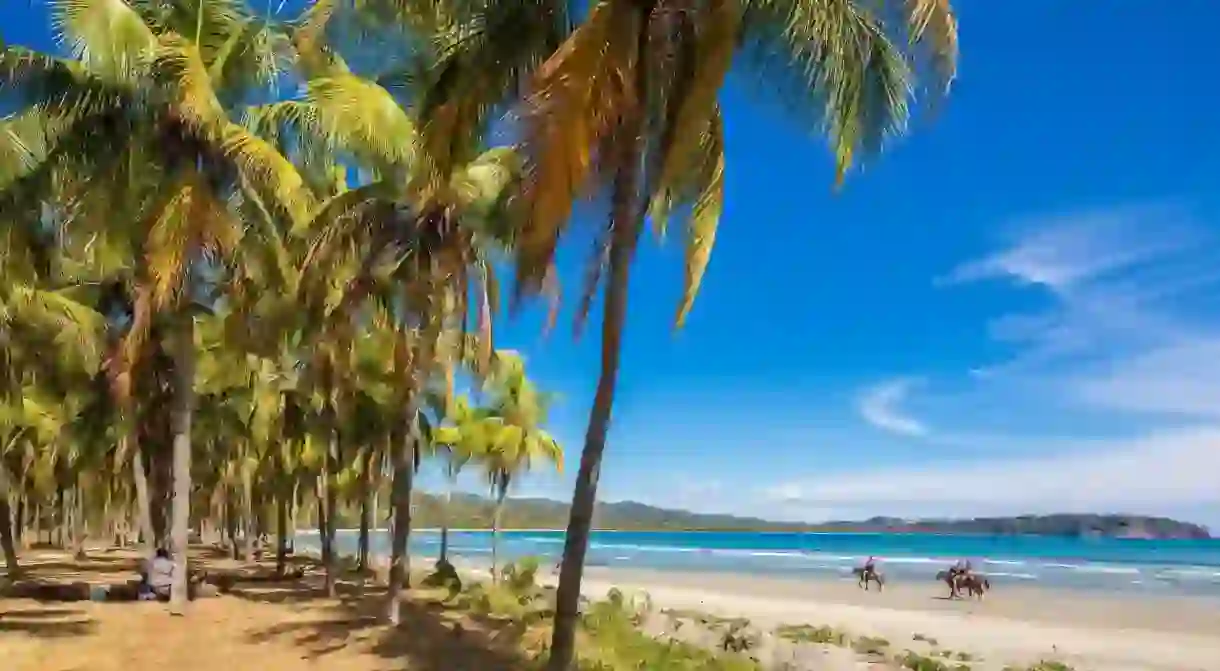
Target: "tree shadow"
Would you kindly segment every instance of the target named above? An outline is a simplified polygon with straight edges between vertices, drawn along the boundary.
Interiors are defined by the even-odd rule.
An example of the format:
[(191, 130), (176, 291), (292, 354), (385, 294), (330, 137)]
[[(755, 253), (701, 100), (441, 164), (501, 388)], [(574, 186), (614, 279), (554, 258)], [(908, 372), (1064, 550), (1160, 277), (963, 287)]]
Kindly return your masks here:
[(23, 610), (0, 613), (0, 636), (7, 634), (16, 634), (41, 638), (60, 638), (85, 635), (93, 632), (97, 625), (81, 611), (70, 609), (48, 609), (46, 610)]
[(356, 648), (380, 658), (402, 662), (413, 671), (515, 671), (528, 668), (529, 662), (521, 647), (527, 629), (522, 623), (492, 618), (474, 618), (443, 603), (429, 598), (405, 598), (400, 610), (400, 624), (396, 629), (384, 622), (385, 590), (371, 590), (362, 596), (351, 595), (338, 601), (329, 601), (318, 609), (320, 618), (282, 623), (251, 635), (250, 640), (258, 644), (285, 638), (304, 649), (303, 656), (314, 661), (342, 649)]

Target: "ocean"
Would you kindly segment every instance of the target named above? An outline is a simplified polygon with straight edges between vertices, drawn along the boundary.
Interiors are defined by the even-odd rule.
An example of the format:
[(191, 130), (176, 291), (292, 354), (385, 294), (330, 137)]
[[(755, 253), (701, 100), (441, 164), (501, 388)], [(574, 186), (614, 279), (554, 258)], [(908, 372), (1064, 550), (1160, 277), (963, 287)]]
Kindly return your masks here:
[[(593, 533), (586, 565), (688, 572), (728, 572), (793, 579), (851, 579), (850, 570), (872, 554), (889, 581), (928, 581), (959, 558), (967, 558), (996, 585), (1013, 584), (1157, 595), (1184, 595), (1220, 598), (1220, 540), (1163, 540), (1018, 536), (849, 533), (657, 532), (598, 531)], [(502, 561), (531, 555), (553, 564), (562, 552), (563, 533), (555, 531), (503, 531), (498, 552)], [(451, 555), (457, 559), (486, 563), (490, 556), (490, 531), (450, 532)], [(431, 529), (412, 532), (412, 556), (437, 556), (441, 534)], [(355, 553), (357, 532), (343, 529), (336, 537), (341, 554)], [(299, 531), (296, 542), (302, 549), (317, 549), (317, 532)], [(386, 555), (389, 540), (383, 529), (372, 536), (372, 552)]]

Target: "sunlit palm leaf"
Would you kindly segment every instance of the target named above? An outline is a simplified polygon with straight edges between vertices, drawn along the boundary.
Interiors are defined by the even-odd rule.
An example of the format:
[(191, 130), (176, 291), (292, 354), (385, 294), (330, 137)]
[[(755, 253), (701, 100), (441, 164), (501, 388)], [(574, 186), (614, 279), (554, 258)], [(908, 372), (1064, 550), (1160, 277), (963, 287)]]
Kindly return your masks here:
[(93, 74), (123, 84), (134, 85), (145, 72), (157, 47), (156, 37), (135, 10), (125, 0), (52, 0), (53, 22), (61, 40), (74, 58)]

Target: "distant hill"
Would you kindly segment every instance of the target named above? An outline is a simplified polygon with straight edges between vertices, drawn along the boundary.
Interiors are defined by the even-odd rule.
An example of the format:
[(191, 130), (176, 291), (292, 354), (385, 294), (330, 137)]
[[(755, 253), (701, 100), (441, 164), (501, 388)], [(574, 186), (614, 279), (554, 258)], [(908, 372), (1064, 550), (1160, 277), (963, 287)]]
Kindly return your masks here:
[[(1123, 514), (1063, 514), (963, 519), (929, 519), (911, 520), (887, 517), (878, 517), (861, 521), (836, 521), (817, 524), (778, 522), (757, 518), (666, 509), (630, 501), (599, 503), (594, 520), (596, 528), (620, 530), (710, 530), (908, 532), (979, 534), (1027, 534), (1031, 535), (1210, 539), (1207, 527), (1166, 518)], [(546, 499), (524, 498), (509, 500), (501, 520), (502, 528), (563, 529), (568, 521), (568, 504)], [(454, 494), (449, 517), (453, 528), (490, 528), (494, 506), (487, 498), (466, 494)], [(419, 492), (415, 498), (414, 527), (438, 527), (444, 518), (443, 498)], [(356, 521), (352, 511), (344, 511), (342, 522), (347, 527)]]

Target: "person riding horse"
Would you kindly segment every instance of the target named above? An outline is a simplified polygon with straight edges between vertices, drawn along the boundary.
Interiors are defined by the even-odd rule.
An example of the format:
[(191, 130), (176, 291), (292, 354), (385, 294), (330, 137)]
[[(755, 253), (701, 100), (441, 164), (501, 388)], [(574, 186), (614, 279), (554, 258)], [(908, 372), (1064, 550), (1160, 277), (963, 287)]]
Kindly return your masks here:
[(853, 569), (852, 572), (858, 579), (859, 586), (867, 590), (869, 586), (870, 581), (876, 582), (879, 589), (883, 589), (884, 583), (884, 577), (877, 571), (876, 564), (876, 558), (870, 555), (863, 566)]

